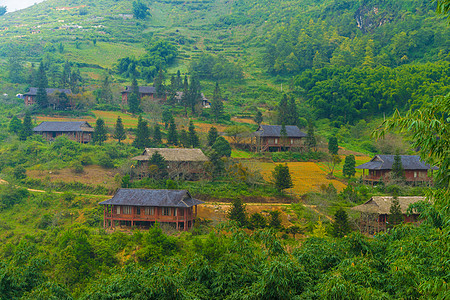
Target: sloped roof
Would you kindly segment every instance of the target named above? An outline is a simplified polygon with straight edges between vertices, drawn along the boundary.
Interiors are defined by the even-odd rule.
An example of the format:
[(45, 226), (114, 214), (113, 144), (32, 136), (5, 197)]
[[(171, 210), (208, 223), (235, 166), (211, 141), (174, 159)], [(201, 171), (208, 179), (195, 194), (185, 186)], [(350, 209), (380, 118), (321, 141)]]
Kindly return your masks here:
[[(380, 170), (391, 170), (394, 160), (395, 155), (377, 155), (368, 162), (364, 164), (360, 165), (355, 168), (359, 169)], [(418, 155), (400, 155), (403, 169), (406, 170), (420, 170), (437, 169), (436, 167), (432, 167), (428, 164), (422, 161)]]
[[(66, 89), (50, 88), (46, 88), (47, 95), (50, 95), (56, 92), (68, 94), (72, 94), (72, 93), (71, 89)], [(38, 88), (34, 87), (31, 87), (28, 92), (24, 93), (24, 96), (36, 96), (37, 94)]]
[(162, 190), (140, 189), (126, 189), (122, 188), (117, 191), (113, 198), (100, 202), (99, 205), (119, 205), (165, 207), (192, 207), (192, 206), (204, 203), (205, 202), (192, 198), (190, 194), (187, 190)]
[[(358, 211), (367, 213), (390, 214), (390, 208), (393, 202), (393, 196), (375, 196), (363, 204), (353, 207), (352, 210)], [(419, 201), (425, 201), (427, 197), (415, 196), (413, 197), (398, 197), (400, 207), (403, 214), (406, 214), (408, 209), (409, 205), (415, 203)]]
[[(280, 125), (260, 125), (258, 129), (254, 134), (258, 135), (262, 137), (281, 137), (281, 130), (282, 126)], [(285, 127), (286, 129), (287, 137), (292, 138), (298, 138), (305, 137), (308, 135), (300, 130), (297, 126), (291, 125), (286, 125)]]
[(48, 122), (44, 121), (33, 129), (34, 132), (93, 132), (94, 130), (91, 125), (87, 122), (83, 121), (73, 122)]
[(167, 162), (189, 161), (196, 162), (203, 162), (208, 161), (208, 157), (203, 153), (201, 149), (176, 148), (146, 148), (142, 155), (132, 158), (133, 160), (146, 161), (150, 160), (152, 155), (156, 152), (162, 155)]
[[(139, 93), (144, 94), (155, 94), (156, 92), (156, 88), (152, 86), (139, 86)], [(125, 90), (121, 92), (122, 94), (125, 93), (129, 93), (131, 92), (131, 88), (130, 86), (126, 86)]]

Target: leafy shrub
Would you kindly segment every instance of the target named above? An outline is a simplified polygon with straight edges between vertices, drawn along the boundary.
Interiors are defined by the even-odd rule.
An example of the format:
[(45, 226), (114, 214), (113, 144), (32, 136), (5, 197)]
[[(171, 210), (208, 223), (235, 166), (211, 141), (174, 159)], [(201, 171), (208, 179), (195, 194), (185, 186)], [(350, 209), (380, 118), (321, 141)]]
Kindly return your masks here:
[(13, 175), (15, 179), (21, 180), (26, 178), (26, 169), (22, 166), (18, 166), (13, 169)]
[(0, 190), (0, 210), (6, 209), (11, 207), (16, 204), (20, 203), (26, 198), (29, 196), (29, 191), (23, 188), (19, 188), (12, 185), (7, 185), (9, 186), (2, 186)]
[(84, 173), (84, 169), (83, 165), (79, 162), (75, 162), (77, 163), (74, 163), (73, 168), (73, 172), (77, 174), (81, 174)]

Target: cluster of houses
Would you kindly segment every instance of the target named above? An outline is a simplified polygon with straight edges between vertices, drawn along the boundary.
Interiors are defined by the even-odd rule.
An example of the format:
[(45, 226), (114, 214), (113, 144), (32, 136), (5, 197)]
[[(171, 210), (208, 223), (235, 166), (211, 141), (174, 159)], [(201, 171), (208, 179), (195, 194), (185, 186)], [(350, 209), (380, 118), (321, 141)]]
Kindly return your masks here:
[[(197, 213), (197, 205), (204, 203), (193, 198), (188, 191), (184, 190), (119, 189), (113, 198), (100, 203), (104, 208), (104, 227), (113, 227), (117, 225), (142, 226), (148, 227), (156, 222), (163, 223), (168, 223), (180, 230), (187, 230), (193, 226)], [(171, 148), (146, 148), (140, 156), (132, 158), (136, 163), (136, 170), (144, 177), (149, 170), (148, 163), (153, 154), (157, 152), (163, 156), (167, 163), (169, 176), (173, 178), (181, 178), (191, 180), (201, 178), (204, 173), (204, 163), (208, 161), (208, 157), (199, 149)], [(257, 139), (258, 151), (268, 151), (291, 150), (295, 148), (301, 148), (306, 134), (302, 132), (295, 126), (286, 126), (286, 132), (282, 137), (281, 126), (271, 125), (261, 125), (253, 135)], [(361, 231), (370, 235), (387, 229), (389, 212), (393, 201), (393, 197), (372, 197), (369, 201), (352, 209), (361, 212), (359, 224)], [(90, 143), (94, 129), (88, 122), (43, 122), (33, 129), (36, 133), (51, 141), (62, 134), (73, 140), (82, 143)], [(356, 167), (363, 170), (363, 182), (373, 185), (382, 182), (390, 177), (394, 160), (394, 155), (377, 155), (368, 162)], [(432, 184), (430, 173), (436, 168), (425, 163), (416, 155), (400, 155), (407, 182), (412, 185), (421, 184)], [(407, 215), (407, 209), (409, 204), (424, 200), (424, 197), (398, 197), (401, 210), (404, 215), (404, 222), (417, 222), (418, 214)]]
[[(148, 99), (153, 100), (163, 100), (163, 101), (167, 100), (167, 95), (162, 98), (156, 98), (156, 88), (152, 86), (139, 86), (138, 88), (140, 100), (145, 97)], [(28, 92), (21, 95), (22, 100), (23, 99), (26, 106), (30, 106), (36, 104), (37, 94), (38, 88), (34, 87), (30, 87)], [(58, 94), (72, 95), (72, 91), (70, 89), (46, 88), (46, 92), (48, 96), (52, 96)], [(124, 90), (121, 92), (122, 106), (128, 105), (128, 97), (132, 90), (130, 86), (126, 86)], [(209, 108), (211, 104), (209, 100), (205, 96), (202, 92), (201, 94), (201, 105), (205, 108)], [(177, 92), (175, 98), (179, 103), (181, 100), (184, 92)]]

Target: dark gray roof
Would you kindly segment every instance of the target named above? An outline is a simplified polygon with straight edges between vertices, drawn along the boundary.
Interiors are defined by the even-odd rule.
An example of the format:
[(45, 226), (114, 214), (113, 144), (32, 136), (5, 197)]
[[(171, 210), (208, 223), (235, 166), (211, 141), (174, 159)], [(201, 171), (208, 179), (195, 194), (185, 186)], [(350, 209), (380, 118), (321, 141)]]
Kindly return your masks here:
[[(380, 170), (391, 170), (394, 160), (395, 155), (377, 155), (368, 162), (364, 164), (360, 165), (355, 168), (359, 169)], [(400, 155), (403, 169), (406, 170), (427, 170), (432, 168), (436, 170), (436, 167), (432, 167), (428, 164), (422, 161), (418, 155)]]
[[(281, 137), (281, 130), (282, 126), (280, 125), (260, 125), (257, 131), (256, 130), (256, 134), (262, 137)], [(300, 130), (297, 126), (292, 125), (288, 125), (284, 127), (286, 127), (287, 137), (292, 138), (298, 138), (305, 137), (308, 135)]]
[[(139, 86), (139, 93), (144, 94), (155, 94), (156, 92), (156, 88), (151, 86)], [(124, 93), (131, 93), (131, 88), (130, 86), (126, 86), (125, 90), (121, 92)]]
[[(46, 88), (47, 95), (50, 95), (56, 92), (68, 94), (72, 94), (72, 91), (69, 89), (64, 89), (50, 88)], [(27, 93), (24, 93), (24, 96), (28, 95), (32, 96), (36, 96), (37, 94), (38, 88), (32, 87), (31, 87)]]
[(92, 132), (93, 130), (92, 126), (87, 122), (86, 121), (70, 122), (48, 122), (44, 121), (33, 129), (34, 132), (88, 132)]
[(192, 198), (190, 194), (187, 190), (161, 190), (139, 189), (124, 189), (122, 188), (117, 191), (113, 198), (98, 203), (102, 205), (118, 205), (141, 206), (166, 207), (191, 207), (205, 202)]

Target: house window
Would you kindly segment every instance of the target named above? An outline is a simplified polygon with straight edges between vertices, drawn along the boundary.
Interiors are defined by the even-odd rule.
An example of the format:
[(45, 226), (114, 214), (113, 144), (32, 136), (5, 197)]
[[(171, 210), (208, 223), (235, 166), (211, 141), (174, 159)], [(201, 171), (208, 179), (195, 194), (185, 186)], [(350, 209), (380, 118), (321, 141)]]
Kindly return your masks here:
[(177, 216), (177, 210), (179, 209), (175, 208), (173, 210), (173, 216)]
[(414, 174), (414, 178), (417, 178), (417, 172), (415, 170)]
[(120, 214), (120, 206), (116, 206), (116, 214)]
[(154, 207), (146, 207), (145, 210), (145, 215), (154, 215)]
[(170, 214), (170, 208), (166, 207), (163, 207), (163, 215), (165, 216), (169, 216)]
[(276, 138), (275, 137), (274, 144), (278, 144), (278, 139)]
[(142, 208), (138, 207), (136, 209), (136, 214), (139, 215), (141, 214), (141, 209)]
[(290, 141), (291, 145), (295, 142), (294, 141), (291, 137)]
[(131, 214), (132, 207), (130, 206), (123, 206), (123, 214)]
[(184, 216), (184, 209), (179, 209), (179, 216)]

